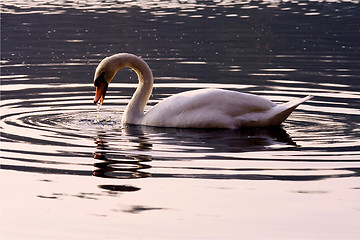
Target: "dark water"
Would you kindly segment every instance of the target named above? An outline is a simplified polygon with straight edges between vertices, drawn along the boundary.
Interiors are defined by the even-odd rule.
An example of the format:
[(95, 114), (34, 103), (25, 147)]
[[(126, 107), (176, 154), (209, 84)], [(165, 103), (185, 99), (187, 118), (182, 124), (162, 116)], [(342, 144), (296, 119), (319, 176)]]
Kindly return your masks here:
[[(193, 1), (47, 1), (3, 1), (1, 21), (1, 239), (169, 239), (358, 239), (360, 235), (360, 52), (360, 10), (359, 1)], [(314, 98), (300, 106), (282, 126), (274, 128), (254, 128), (234, 130), (206, 130), (133, 127), (121, 128), (121, 115), (136, 86), (136, 74), (126, 69), (121, 70), (109, 88), (106, 100), (99, 114), (92, 101), (94, 90), (92, 82), (95, 68), (102, 58), (119, 52), (129, 52), (143, 57), (151, 67), (155, 78), (155, 87), (149, 105), (153, 105), (169, 95), (196, 88), (216, 87), (257, 94), (279, 103), (311, 94)]]

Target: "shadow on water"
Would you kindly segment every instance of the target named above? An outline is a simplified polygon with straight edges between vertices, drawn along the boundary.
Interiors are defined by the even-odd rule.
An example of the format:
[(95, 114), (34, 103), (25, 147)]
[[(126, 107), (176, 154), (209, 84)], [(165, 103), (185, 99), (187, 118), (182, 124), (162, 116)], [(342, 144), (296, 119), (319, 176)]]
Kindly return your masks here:
[[(337, 178), (359, 176), (359, 169), (327, 169), (336, 172), (332, 174), (318, 174), (322, 169), (309, 168), (303, 169), (249, 168), (226, 168), (221, 166), (211, 167), (200, 166), (195, 167), (183, 166), (177, 167), (172, 165), (162, 167), (163, 173), (158, 171), (152, 172), (152, 161), (160, 161), (166, 164), (167, 161), (200, 161), (204, 160), (219, 161), (233, 161), (235, 159), (209, 156), (206, 154), (215, 153), (230, 152), (234, 153), (241, 152), (264, 151), (276, 145), (277, 149), (300, 148), (296, 144), (282, 127), (264, 128), (250, 128), (234, 130), (224, 129), (191, 129), (161, 128), (141, 126), (128, 126), (123, 129), (122, 140), (118, 142), (107, 141), (106, 133), (99, 134), (95, 144), (97, 149), (94, 153), (94, 159), (101, 161), (94, 164), (95, 168), (93, 175), (99, 177), (120, 179), (151, 178), (182, 178), (222, 180), (268, 180), (291, 181), (310, 181), (331, 178)], [(162, 150), (166, 144), (171, 150), (171, 146), (179, 148), (179, 157), (173, 152), (168, 156), (164, 155), (156, 156), (156, 145), (161, 145)], [(140, 189), (132, 186), (114, 185), (100, 186), (101, 188), (114, 191), (135, 191)], [(124, 140), (131, 143), (132, 150), (125, 150), (120, 144), (124, 144)], [(292, 172), (296, 174), (279, 174), (279, 170)], [(168, 171), (181, 170), (183, 173), (170, 173)], [(234, 161), (242, 161), (240, 158)], [(233, 174), (227, 174), (229, 170)]]

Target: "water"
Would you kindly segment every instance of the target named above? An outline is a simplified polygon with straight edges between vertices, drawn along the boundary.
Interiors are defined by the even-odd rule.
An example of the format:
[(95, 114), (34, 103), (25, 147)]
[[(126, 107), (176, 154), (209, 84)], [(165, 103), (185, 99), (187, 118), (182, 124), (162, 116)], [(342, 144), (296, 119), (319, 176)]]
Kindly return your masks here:
[[(360, 235), (360, 150), (360, 84), (360, 13), (358, 1), (104, 1), (100, 2), (62, 1), (9, 1), (3, 1), (1, 39), (1, 239), (170, 239), (358, 239)], [(155, 86), (149, 106), (172, 94), (196, 88), (216, 87), (258, 94), (279, 103), (310, 94), (316, 96), (299, 107), (281, 127), (231, 130), (172, 129), (144, 127), (121, 128), (121, 115), (136, 86), (136, 74), (126, 69), (121, 70), (109, 88), (104, 104), (99, 111), (92, 101), (94, 93), (93, 76), (96, 66), (102, 58), (119, 52), (129, 52), (143, 57), (153, 70)]]

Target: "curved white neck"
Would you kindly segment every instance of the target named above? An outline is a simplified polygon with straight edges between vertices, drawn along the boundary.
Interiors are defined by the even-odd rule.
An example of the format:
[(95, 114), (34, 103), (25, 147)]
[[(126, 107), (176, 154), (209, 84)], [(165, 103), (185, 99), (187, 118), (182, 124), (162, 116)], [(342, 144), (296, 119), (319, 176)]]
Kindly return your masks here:
[(144, 109), (151, 95), (153, 87), (153, 76), (151, 70), (146, 62), (140, 58), (134, 55), (128, 54), (118, 54), (120, 55), (116, 58), (119, 69), (123, 67), (129, 67), (133, 69), (137, 74), (139, 82), (138, 86), (130, 101), (125, 110), (122, 119), (122, 124), (130, 123), (131, 124), (138, 124), (141, 120), (144, 114)]

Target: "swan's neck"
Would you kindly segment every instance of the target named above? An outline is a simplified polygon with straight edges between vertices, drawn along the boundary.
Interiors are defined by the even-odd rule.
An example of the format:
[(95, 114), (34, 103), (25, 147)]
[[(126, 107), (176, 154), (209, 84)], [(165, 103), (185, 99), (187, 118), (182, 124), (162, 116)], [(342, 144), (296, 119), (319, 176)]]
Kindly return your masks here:
[(136, 124), (140, 123), (140, 122), (144, 115), (144, 109), (151, 95), (153, 87), (153, 76), (151, 70), (145, 61), (140, 58), (133, 55), (128, 54), (123, 56), (123, 57), (119, 59), (119, 66), (124, 67), (129, 67), (133, 69), (136, 73), (138, 77), (139, 83), (137, 88), (125, 110), (124, 114), (122, 118), (122, 123)]

